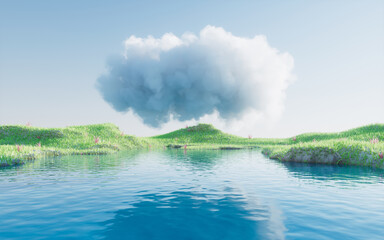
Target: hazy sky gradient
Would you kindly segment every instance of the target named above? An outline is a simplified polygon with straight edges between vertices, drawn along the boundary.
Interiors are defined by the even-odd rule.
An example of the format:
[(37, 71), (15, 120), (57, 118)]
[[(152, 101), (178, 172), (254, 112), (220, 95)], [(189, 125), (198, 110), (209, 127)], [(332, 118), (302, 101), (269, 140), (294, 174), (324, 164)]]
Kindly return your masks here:
[[(123, 54), (123, 41), (132, 35), (143, 37), (150, 35), (158, 37), (169, 31), (179, 36), (187, 31), (197, 33), (207, 25), (221, 27), (237, 36), (252, 38), (256, 35), (265, 35), (270, 45), (280, 51), (291, 53), (295, 62), (294, 73), (298, 80), (287, 89), (284, 114), (276, 123), (261, 123), (247, 133), (261, 137), (285, 137), (309, 131), (337, 131), (372, 123), (384, 123), (384, 1), (378, 0), (355, 1), (351, 0), (339, 1), (231, 1), (152, 1), (11, 1), (1, 0), (0, 5), (0, 124), (24, 124), (29, 121), (35, 126), (51, 127), (108, 122), (114, 123), (127, 133), (138, 135), (153, 135), (182, 127), (186, 124), (174, 122), (166, 125), (161, 129), (154, 129), (143, 125), (139, 119), (130, 113), (125, 115), (115, 112), (101, 97), (95, 87), (95, 80), (106, 71), (106, 59), (113, 54)], [(225, 125), (217, 125), (225, 131)]]

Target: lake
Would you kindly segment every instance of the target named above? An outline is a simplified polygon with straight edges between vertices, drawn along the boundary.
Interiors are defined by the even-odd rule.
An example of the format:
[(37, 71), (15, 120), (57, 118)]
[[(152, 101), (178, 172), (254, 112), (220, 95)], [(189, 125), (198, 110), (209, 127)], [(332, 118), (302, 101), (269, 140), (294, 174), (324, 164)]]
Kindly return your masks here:
[(355, 167), (283, 163), (265, 158), (261, 153), (255, 150), (221, 151), (185, 151), (180, 149), (144, 152), (129, 152), (103, 156), (67, 156), (37, 160), (18, 167), (0, 169), (0, 239), (198, 239), (344, 239), (384, 239), (384, 171), (361, 167)]

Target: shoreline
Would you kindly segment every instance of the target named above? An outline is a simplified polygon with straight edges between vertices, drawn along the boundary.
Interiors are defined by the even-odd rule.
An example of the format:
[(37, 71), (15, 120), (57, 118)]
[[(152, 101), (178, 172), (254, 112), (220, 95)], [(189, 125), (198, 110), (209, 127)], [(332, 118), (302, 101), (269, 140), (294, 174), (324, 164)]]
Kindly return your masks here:
[[(273, 149), (269, 148), (262, 149), (260, 146), (235, 146), (237, 147), (229, 146), (219, 146), (211, 148), (195, 146), (191, 148), (191, 145), (189, 145), (188, 151), (209, 150), (229, 151), (251, 149), (259, 149), (264, 156), (270, 159), (282, 162), (292, 162), (301, 163), (346, 166), (358, 166), (375, 168), (380, 169), (384, 169), (384, 161), (380, 161), (380, 159), (375, 158), (372, 153), (363, 151), (353, 154), (349, 154), (353, 151), (348, 151), (348, 149), (344, 149), (340, 152), (328, 147), (300, 148), (291, 148), (285, 153), (276, 153)], [(111, 152), (102, 151), (96, 152), (87, 151), (67, 153), (63, 153), (59, 151), (48, 150), (48, 151), (29, 154), (11, 160), (11, 164), (8, 162), (0, 162), (0, 168), (5, 167), (10, 167), (23, 165), (28, 161), (32, 161), (48, 157), (92, 155), (106, 155), (119, 153), (120, 149), (115, 149), (115, 151)], [(152, 150), (167, 149), (183, 149), (180, 147), (166, 147), (161, 148), (155, 148)], [(141, 148), (131, 150), (142, 150)], [(152, 149), (146, 149), (149, 151)]]
[(336, 165), (346, 165), (365, 166), (382, 169), (384, 168), (384, 124), (374, 124), (338, 133), (309, 133), (283, 139), (244, 138), (224, 133), (208, 124), (202, 124), (177, 130), (166, 134), (150, 137), (138, 137), (122, 133), (117, 126), (108, 123), (102, 124), (75, 126), (63, 128), (40, 128), (28, 126), (0, 126), (0, 167), (7, 167), (21, 165), (25, 162), (45, 157), (71, 155), (105, 155), (127, 150), (138, 150), (165, 149), (169, 148), (193, 150), (220, 150), (227, 151), (254, 148), (260, 149), (266, 157), (283, 162), (297, 162)]

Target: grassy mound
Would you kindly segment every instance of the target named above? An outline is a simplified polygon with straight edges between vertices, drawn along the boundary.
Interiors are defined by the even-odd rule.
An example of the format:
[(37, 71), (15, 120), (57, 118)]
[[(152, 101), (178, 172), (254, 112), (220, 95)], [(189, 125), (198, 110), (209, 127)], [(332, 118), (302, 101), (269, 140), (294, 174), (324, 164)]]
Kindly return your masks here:
[[(384, 168), (384, 160), (382, 155), (384, 152), (384, 124), (374, 124), (337, 133), (310, 133), (302, 134), (290, 139), (284, 139), (288, 143), (284, 145), (266, 144), (263, 148), (263, 153), (274, 159), (285, 161), (316, 162), (314, 163), (335, 163), (349, 165), (372, 166), (370, 167)], [(323, 151), (319, 151), (319, 149), (327, 149)], [(326, 152), (332, 152), (332, 155), (328, 153)], [(327, 160), (335, 159), (331, 161)]]
[(224, 133), (216, 128), (209, 124), (198, 124), (200, 125), (185, 128), (181, 129), (162, 135), (151, 137), (154, 139), (163, 140), (164, 142), (173, 141), (181, 143), (189, 144), (193, 143), (197, 144), (202, 143), (208, 144), (206, 143), (227, 143), (234, 140), (239, 139), (239, 137)]
[(135, 149), (140, 148), (157, 147), (158, 142), (148, 138), (141, 138), (123, 134), (114, 124), (94, 124), (96, 125), (76, 126), (61, 128), (49, 129), (26, 126), (0, 126), (0, 166), (5, 166), (21, 164), (26, 160), (30, 160), (45, 156), (70, 155), (96, 155), (112, 153), (120, 150)]
[(305, 142), (313, 141), (313, 139), (320, 140), (320, 141), (325, 140), (332, 140), (330, 139), (337, 140), (344, 139), (360, 141), (368, 141), (368, 142), (372, 139), (378, 138), (384, 141), (384, 124), (374, 124), (368, 125), (337, 133), (307, 133), (299, 135), (295, 138), (300, 141)]

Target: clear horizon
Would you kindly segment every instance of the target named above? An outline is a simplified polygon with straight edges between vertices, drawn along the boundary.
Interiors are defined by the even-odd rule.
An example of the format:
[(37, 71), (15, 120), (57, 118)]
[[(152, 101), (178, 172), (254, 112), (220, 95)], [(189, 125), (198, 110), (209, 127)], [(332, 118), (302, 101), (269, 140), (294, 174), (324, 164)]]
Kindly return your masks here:
[[(270, 1), (240, 1), (224, 4), (219, 1), (185, 3), (170, 1), (161, 3), (153, 1), (115, 1), (108, 3), (97, 1), (71, 1), (61, 2), (39, 1), (1, 1), (0, 7), (0, 125), (25, 124), (29, 121), (33, 126), (46, 127), (59, 127), (110, 122), (115, 124), (128, 134), (143, 136), (157, 135), (200, 122), (209, 123), (225, 132), (242, 136), (267, 137), (288, 137), (307, 132), (336, 132), (374, 123), (384, 123), (384, 1), (363, 1)], [(157, 39), (170, 32), (180, 38), (186, 31), (197, 36), (208, 24), (222, 29), (241, 39), (251, 39), (257, 36), (265, 36), (266, 41), (273, 50), (293, 56), (294, 65), (291, 72), (295, 79), (277, 98), (282, 99), (283, 107), (276, 117), (265, 119), (248, 118), (231, 126), (214, 116), (206, 116), (199, 120), (172, 121), (159, 128), (154, 128), (144, 124), (137, 114), (131, 111), (125, 114), (115, 111), (103, 98), (95, 85), (101, 75), (108, 73), (107, 60), (114, 56), (123, 55), (126, 50), (124, 42), (132, 36), (144, 39), (150, 35)], [(252, 105), (270, 111), (269, 98), (267, 106)], [(268, 89), (277, 89), (275, 85)]]

